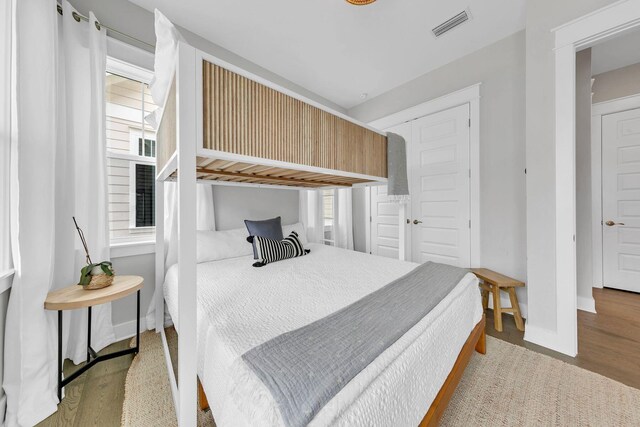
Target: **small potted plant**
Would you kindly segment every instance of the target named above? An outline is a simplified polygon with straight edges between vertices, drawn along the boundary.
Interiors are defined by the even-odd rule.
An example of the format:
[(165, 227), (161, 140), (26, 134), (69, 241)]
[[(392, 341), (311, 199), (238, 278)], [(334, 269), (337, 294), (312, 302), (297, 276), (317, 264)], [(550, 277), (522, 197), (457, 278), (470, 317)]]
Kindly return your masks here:
[(82, 268), (78, 285), (82, 285), (85, 290), (92, 290), (104, 288), (109, 286), (113, 283), (114, 273), (111, 262), (107, 261), (103, 261), (98, 263), (93, 263), (89, 254), (88, 249), (84, 235), (77, 223), (75, 217), (73, 217), (74, 223), (83, 245), (86, 256), (87, 265)]

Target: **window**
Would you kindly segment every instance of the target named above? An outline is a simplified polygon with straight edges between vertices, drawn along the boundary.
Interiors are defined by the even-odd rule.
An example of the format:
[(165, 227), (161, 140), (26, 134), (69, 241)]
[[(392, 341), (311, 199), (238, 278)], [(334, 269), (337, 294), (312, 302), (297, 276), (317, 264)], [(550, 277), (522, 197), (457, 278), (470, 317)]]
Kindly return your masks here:
[(323, 212), (324, 236), (324, 243), (327, 245), (334, 245), (335, 241), (334, 236), (334, 190), (322, 190)]
[(109, 205), (109, 220), (111, 244), (141, 241), (151, 241), (155, 239), (155, 187), (156, 135), (154, 129), (143, 121), (146, 115), (156, 109), (150, 95), (148, 83), (151, 73), (133, 66), (109, 59), (106, 78), (106, 113)]

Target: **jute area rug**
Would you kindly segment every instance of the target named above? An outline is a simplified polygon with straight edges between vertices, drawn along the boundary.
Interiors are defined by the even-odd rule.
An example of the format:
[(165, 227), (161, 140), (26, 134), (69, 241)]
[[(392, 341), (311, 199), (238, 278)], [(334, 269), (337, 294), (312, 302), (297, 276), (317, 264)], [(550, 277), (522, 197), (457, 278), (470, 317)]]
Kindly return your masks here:
[[(487, 355), (474, 354), (441, 422), (441, 426), (603, 426), (640, 426), (640, 391), (610, 379), (552, 358), (487, 336)], [(177, 426), (160, 336), (152, 332), (146, 332), (141, 335), (141, 351), (132, 362), (126, 380), (122, 419), (122, 425), (134, 427), (159, 426)], [(215, 426), (210, 412), (198, 411), (198, 427)], [(176, 331), (166, 334), (171, 347), (177, 347)]]

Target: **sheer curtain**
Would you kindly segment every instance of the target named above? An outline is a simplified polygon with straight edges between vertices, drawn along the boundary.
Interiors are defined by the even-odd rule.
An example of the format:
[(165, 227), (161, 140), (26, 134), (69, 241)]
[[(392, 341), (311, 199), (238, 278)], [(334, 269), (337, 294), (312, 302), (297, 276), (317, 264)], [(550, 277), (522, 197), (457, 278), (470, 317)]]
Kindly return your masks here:
[[(48, 290), (76, 283), (85, 258), (70, 216), (75, 215), (84, 231), (93, 261), (109, 260), (104, 99), (106, 33), (95, 26), (95, 17), (91, 13), (90, 22), (76, 22), (72, 16), (73, 9), (67, 1), (63, 2), (63, 17), (56, 12), (56, 2), (52, 0), (37, 2), (13, 0), (13, 10), (15, 70), (12, 142), (16, 148), (17, 159), (13, 159), (11, 203), (16, 206), (17, 226), (12, 228), (15, 274), (6, 321), (4, 387), (7, 397), (6, 425), (33, 425), (56, 411), (57, 337), (56, 314), (42, 309)], [(86, 358), (86, 310), (64, 313), (63, 353), (77, 363)], [(92, 342), (98, 350), (114, 341), (110, 304), (93, 309)]]
[(335, 246), (346, 249), (354, 250), (353, 227), (352, 198), (352, 188), (341, 188), (334, 190), (334, 232)]
[[(352, 191), (351, 188), (333, 189), (333, 209), (332, 234), (334, 241), (334, 245), (341, 248), (354, 250), (353, 237)], [(299, 212), (300, 220), (304, 225), (307, 232), (307, 238), (309, 242), (320, 243), (324, 242), (325, 223), (324, 218), (324, 203), (323, 190), (300, 190), (299, 195)]]
[(323, 201), (322, 192), (319, 190), (299, 190), (299, 218), (305, 228), (307, 235), (307, 241), (315, 243), (323, 243), (324, 237)]

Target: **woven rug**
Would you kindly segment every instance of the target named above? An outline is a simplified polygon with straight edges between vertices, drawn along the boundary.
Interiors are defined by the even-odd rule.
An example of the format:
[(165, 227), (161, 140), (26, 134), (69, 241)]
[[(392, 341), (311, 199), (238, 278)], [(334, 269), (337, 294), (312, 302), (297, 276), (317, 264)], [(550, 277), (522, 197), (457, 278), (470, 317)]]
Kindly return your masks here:
[[(599, 375), (552, 358), (487, 336), (487, 355), (474, 354), (441, 422), (441, 426), (595, 426), (640, 426), (640, 391)], [(176, 421), (160, 336), (152, 332), (146, 332), (141, 335), (141, 351), (134, 359), (127, 375), (121, 425), (134, 427), (161, 426), (176, 426)], [(215, 426), (210, 412), (198, 412), (198, 427)], [(169, 345), (175, 349), (177, 340), (174, 332), (168, 334)]]

